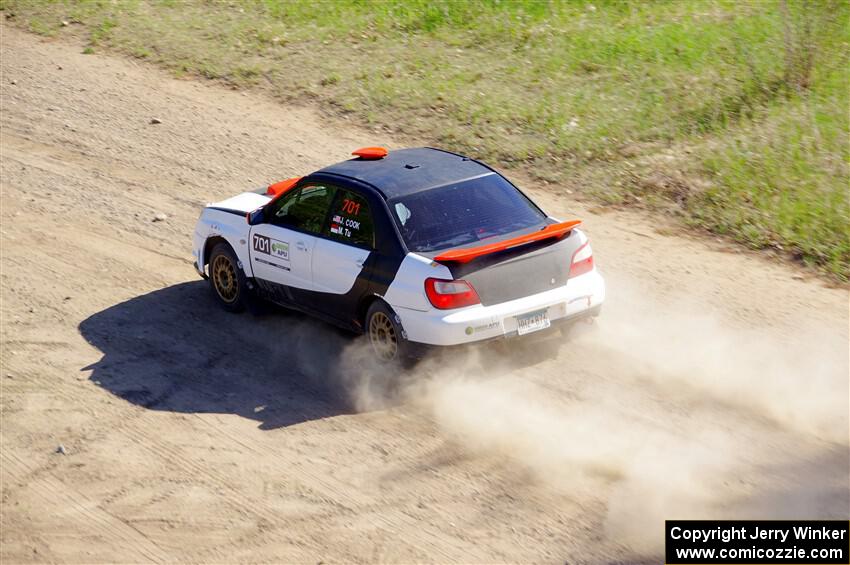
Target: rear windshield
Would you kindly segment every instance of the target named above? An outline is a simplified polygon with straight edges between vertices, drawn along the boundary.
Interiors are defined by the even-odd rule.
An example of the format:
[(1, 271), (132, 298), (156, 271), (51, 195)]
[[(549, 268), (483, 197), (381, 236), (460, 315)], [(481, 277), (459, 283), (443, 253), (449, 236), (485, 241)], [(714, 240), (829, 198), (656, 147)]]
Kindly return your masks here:
[(407, 246), (411, 251), (428, 252), (472, 244), (512, 232), (545, 225), (547, 217), (518, 190), (498, 174), (491, 173), (484, 176), (446, 185), (393, 199), (388, 202)]

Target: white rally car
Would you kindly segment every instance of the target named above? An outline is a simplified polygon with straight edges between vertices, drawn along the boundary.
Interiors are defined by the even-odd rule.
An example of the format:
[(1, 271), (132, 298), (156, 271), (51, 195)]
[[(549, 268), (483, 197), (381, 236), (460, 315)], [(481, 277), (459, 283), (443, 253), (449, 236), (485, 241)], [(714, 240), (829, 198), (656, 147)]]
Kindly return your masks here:
[(367, 333), (377, 358), (384, 360), (400, 359), (422, 349), (418, 345), (447, 346), (533, 333), (598, 314), (606, 293), (604, 282), (594, 265), (591, 247), (577, 220), (559, 221), (548, 216), (506, 178), (479, 161), (439, 149), (420, 148), (392, 151), (372, 146), (354, 152), (355, 158), (326, 167), (309, 175), (279, 182), (257, 192), (246, 192), (204, 208), (194, 232), (193, 251), (197, 272), (210, 281), (214, 296), (226, 310), (241, 311), (254, 296), (314, 315), (350, 330)]

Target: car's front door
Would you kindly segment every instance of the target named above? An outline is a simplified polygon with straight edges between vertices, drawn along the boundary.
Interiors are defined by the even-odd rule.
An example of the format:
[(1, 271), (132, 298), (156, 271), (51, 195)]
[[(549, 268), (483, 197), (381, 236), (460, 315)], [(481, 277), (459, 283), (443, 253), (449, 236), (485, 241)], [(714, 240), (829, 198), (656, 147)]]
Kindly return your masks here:
[(269, 204), (264, 215), (265, 222), (252, 227), (250, 256), (253, 273), (259, 284), (274, 293), (284, 292), (286, 297), (291, 297), (291, 293), (285, 288), (310, 291), (314, 289), (311, 267), (318, 234), (322, 231), (330, 204), (335, 194), (335, 188), (323, 185), (306, 185), (295, 189)]

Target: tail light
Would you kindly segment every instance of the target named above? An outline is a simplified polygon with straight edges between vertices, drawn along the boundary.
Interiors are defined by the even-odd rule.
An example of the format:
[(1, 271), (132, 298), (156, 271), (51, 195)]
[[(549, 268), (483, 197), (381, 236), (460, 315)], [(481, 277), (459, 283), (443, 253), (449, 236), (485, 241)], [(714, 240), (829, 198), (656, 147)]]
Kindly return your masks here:
[(577, 249), (572, 256), (569, 274), (570, 278), (586, 273), (594, 269), (594, 264), (592, 250), (588, 240)]
[(471, 284), (463, 280), (448, 280), (433, 278), (427, 278), (425, 281), (425, 292), (431, 304), (438, 309), (451, 309), (478, 304), (480, 303), (479, 296)]

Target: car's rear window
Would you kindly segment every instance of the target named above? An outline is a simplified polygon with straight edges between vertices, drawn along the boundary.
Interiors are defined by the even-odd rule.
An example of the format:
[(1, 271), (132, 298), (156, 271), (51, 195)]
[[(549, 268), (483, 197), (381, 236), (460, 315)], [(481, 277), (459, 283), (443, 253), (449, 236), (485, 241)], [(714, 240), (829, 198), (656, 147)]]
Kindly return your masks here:
[(491, 238), (521, 230), (546, 225), (546, 216), (518, 190), (498, 174), (490, 174), (392, 199), (388, 203), (409, 250), (420, 252), (438, 251), (479, 242), (488, 243)]

